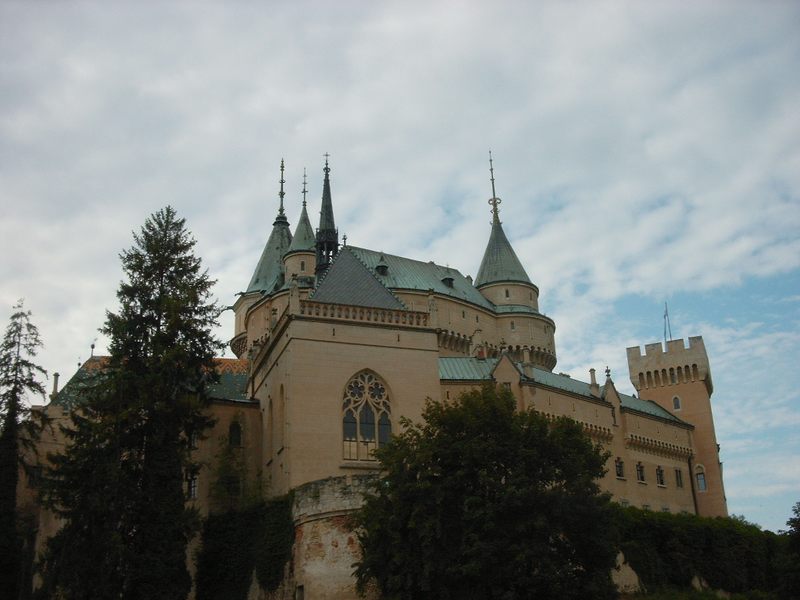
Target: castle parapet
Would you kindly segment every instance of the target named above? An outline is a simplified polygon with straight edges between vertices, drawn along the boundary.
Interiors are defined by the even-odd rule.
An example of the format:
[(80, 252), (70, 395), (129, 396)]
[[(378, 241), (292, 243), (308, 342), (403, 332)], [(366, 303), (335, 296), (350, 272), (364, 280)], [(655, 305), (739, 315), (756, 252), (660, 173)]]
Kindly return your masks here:
[(626, 348), (631, 382), (637, 390), (701, 381), (705, 383), (710, 396), (713, 390), (709, 363), (703, 339), (699, 336), (688, 337), (688, 348), (683, 339), (666, 341), (666, 350), (661, 342), (646, 344), (643, 355), (640, 346)]

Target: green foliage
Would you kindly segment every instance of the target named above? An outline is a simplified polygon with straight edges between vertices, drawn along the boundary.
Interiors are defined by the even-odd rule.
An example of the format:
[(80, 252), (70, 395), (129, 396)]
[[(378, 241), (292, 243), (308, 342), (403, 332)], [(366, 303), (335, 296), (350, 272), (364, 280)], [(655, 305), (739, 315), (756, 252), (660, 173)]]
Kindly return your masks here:
[(126, 279), (118, 289), (119, 313), (108, 312), (103, 332), (110, 337), (108, 365), (82, 387), (82, 402), (71, 413), (71, 426), (64, 430), (68, 443), (65, 454), (51, 457), (54, 467), (46, 498), (66, 524), (45, 551), (43, 595), (58, 595), (66, 600), (73, 598), (173, 599), (185, 597), (191, 584), (185, 562), (186, 545), (199, 524), (194, 512), (185, 506), (185, 475), (198, 469), (191, 459), (191, 434), (202, 432), (211, 423), (204, 413), (206, 381), (215, 376), (213, 358), (220, 344), (211, 333), (220, 310), (210, 299), (211, 281), (193, 252), (195, 242), (170, 206), (148, 218), (130, 249), (120, 255)]
[(285, 566), (290, 557), (294, 534), (291, 512), (292, 498), (288, 496), (256, 504), (243, 509), (233, 510), (211, 515), (206, 519), (202, 535), (202, 546), (197, 558), (197, 600), (245, 600), (254, 572), (260, 587), (267, 591), (275, 591), (283, 578)]
[(489, 387), (462, 395), (456, 403), (426, 403), (423, 425), (403, 421), (404, 431), (377, 453), (384, 473), (358, 516), (363, 557), (356, 570), (360, 591), (374, 581), (387, 598), (489, 598), (613, 598), (617, 594), (609, 576), (617, 556), (608, 495), (600, 493), (596, 480), (603, 475), (606, 455), (593, 445), (576, 422), (564, 419), (551, 423), (535, 412), (517, 412), (510, 392)]
[(786, 598), (800, 599), (800, 502), (796, 502), (792, 510), (793, 516), (787, 520), (788, 529), (784, 532), (786, 539), (786, 551), (779, 557), (778, 570), (781, 583), (780, 590)]
[(653, 590), (669, 587), (688, 589), (695, 574), (705, 580), (711, 588), (757, 597), (757, 591), (766, 592), (776, 591), (781, 578), (778, 569), (779, 558), (784, 551), (785, 540), (772, 532), (764, 531), (740, 518), (711, 518), (644, 511), (634, 508), (620, 508), (616, 510), (622, 541), (621, 548), (628, 562), (638, 575), (647, 589)]
[(231, 444), (228, 436), (219, 436), (219, 449), (215, 457), (215, 467), (210, 492), (212, 509), (218, 512), (236, 510), (241, 510), (258, 503), (262, 500), (262, 492), (260, 474), (253, 482), (248, 476), (242, 447)]
[(25, 311), (21, 299), (14, 307), (0, 347), (0, 589), (11, 598), (16, 598), (20, 587), (27, 583), (22, 581), (20, 575), (28, 566), (20, 561), (23, 556), (23, 529), (17, 510), (17, 489), (20, 466), (27, 470), (30, 466), (26, 459), (34, 449), (44, 423), (41, 412), (33, 413), (28, 403), (30, 396), (44, 396), (46, 390), (38, 378), (46, 376), (46, 371), (33, 361), (42, 344), (38, 330), (30, 320), (31, 312)]

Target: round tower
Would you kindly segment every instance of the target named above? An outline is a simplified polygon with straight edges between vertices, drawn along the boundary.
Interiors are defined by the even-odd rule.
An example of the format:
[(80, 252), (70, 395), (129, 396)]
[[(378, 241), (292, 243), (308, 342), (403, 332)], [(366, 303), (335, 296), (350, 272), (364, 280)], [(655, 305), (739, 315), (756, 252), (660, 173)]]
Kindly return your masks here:
[(491, 233), (474, 285), (495, 306), (498, 343), (518, 353), (520, 359), (550, 371), (555, 367), (557, 360), (554, 341), (555, 325), (553, 320), (540, 313), (538, 301), (539, 289), (532, 283), (504, 232), (499, 216), (499, 206), (502, 201), (496, 196), (492, 157), (490, 152), (490, 169), (492, 189), (492, 197), (489, 201), (493, 216)]
[(291, 243), (283, 259), (287, 281), (297, 278), (299, 287), (312, 287), (316, 264), (316, 242), (314, 232), (307, 214), (306, 202), (307, 186), (306, 174), (304, 168), (303, 181), (303, 198), (301, 215)]

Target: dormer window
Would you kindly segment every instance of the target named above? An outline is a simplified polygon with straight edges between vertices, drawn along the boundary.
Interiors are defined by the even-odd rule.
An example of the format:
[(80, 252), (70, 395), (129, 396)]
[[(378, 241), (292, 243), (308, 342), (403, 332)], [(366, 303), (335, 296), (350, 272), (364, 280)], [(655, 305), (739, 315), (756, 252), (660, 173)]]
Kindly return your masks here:
[(447, 287), (452, 288), (453, 288), (453, 284), (454, 280), (452, 277), (448, 276), (441, 278), (442, 283)]
[(377, 265), (376, 268), (377, 273), (382, 276), (386, 276), (388, 272), (388, 265), (382, 263)]

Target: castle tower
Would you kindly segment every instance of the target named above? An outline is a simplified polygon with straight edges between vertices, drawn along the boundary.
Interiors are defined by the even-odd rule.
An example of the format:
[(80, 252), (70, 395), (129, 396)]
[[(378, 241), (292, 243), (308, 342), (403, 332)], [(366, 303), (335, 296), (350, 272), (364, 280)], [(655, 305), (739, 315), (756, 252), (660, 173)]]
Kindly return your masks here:
[(246, 343), (246, 328), (245, 323), (248, 310), (265, 294), (269, 294), (282, 286), (285, 281), (285, 275), (283, 258), (292, 243), (292, 236), (284, 209), (284, 162), (282, 158), (280, 168), (281, 172), (278, 213), (273, 223), (273, 227), (246, 291), (241, 293), (234, 304), (235, 322), (234, 337), (230, 342), (230, 346), (235, 355), (240, 358), (244, 354)]
[(646, 344), (644, 357), (638, 346), (626, 348), (631, 381), (642, 398), (652, 400), (681, 419), (695, 426), (693, 440), (696, 453), (692, 460), (692, 484), (698, 514), (702, 516), (728, 516), (723, 482), (722, 465), (719, 459), (719, 448), (716, 438), (710, 399), (713, 390), (713, 386), (708, 358), (702, 337), (689, 337), (689, 347), (685, 347), (683, 339), (667, 341), (666, 353), (661, 343)]
[(314, 231), (311, 226), (306, 207), (307, 181), (304, 169), (303, 182), (303, 198), (301, 215), (289, 248), (284, 257), (284, 267), (288, 281), (296, 277), (300, 286), (308, 286), (313, 285), (313, 277), (315, 272), (316, 258), (316, 243)]
[(332, 206), (329, 174), (330, 170), (328, 163), (328, 155), (326, 154), (322, 200), (319, 225), (316, 234), (316, 266), (315, 270), (317, 277), (323, 274), (327, 269), (332, 259), (338, 251), (338, 231), (335, 226), (334, 216)]
[(499, 206), (502, 201), (496, 196), (492, 157), (490, 152), (490, 177), (492, 188), (492, 198), (488, 201), (492, 208), (492, 227), (489, 239), (474, 285), (486, 298), (498, 307), (498, 340), (517, 354), (514, 358), (519, 359), (529, 353), (531, 363), (549, 370), (554, 368), (557, 362), (554, 339), (555, 325), (551, 319), (539, 313), (538, 298), (540, 289), (532, 283), (504, 232), (499, 216)]

